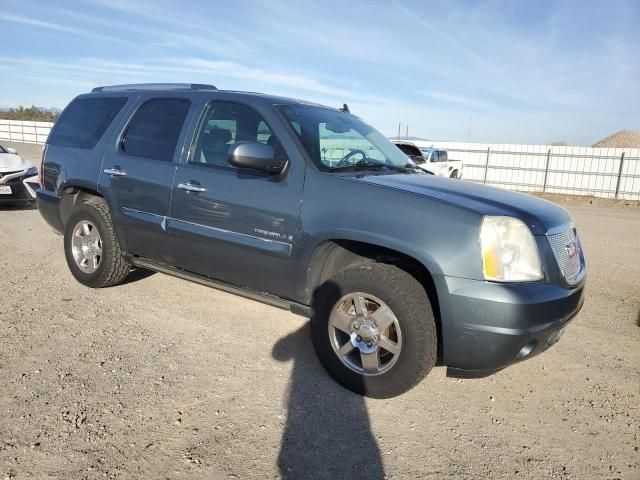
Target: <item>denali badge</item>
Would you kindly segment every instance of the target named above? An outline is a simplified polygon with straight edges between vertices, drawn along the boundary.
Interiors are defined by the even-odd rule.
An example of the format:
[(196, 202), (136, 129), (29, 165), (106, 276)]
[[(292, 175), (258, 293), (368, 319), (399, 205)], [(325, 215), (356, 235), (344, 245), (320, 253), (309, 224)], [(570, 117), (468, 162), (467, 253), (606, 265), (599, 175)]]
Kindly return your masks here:
[(573, 258), (577, 255), (579, 251), (579, 246), (578, 248), (577, 242), (574, 241), (565, 246), (565, 249), (567, 253), (569, 258)]

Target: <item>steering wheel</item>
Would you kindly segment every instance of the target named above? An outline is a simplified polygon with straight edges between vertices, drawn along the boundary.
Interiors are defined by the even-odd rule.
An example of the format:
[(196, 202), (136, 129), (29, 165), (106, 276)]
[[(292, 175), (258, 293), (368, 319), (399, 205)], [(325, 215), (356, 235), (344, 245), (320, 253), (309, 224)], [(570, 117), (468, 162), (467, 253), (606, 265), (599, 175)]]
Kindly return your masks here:
[(354, 149), (345, 155), (336, 165), (336, 167), (341, 167), (346, 165), (348, 160), (352, 157), (357, 154), (361, 154), (363, 158), (363, 160), (367, 158), (367, 157), (366, 153), (362, 150), (358, 149)]

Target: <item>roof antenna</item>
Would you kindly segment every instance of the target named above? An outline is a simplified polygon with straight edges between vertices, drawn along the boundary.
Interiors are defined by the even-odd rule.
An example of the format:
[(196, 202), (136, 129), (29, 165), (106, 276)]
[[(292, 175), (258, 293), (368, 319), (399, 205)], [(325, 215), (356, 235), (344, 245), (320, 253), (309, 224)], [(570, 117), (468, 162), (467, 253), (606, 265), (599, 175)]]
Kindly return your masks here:
[(348, 105), (345, 103), (343, 103), (343, 107), (340, 110), (346, 113), (350, 113), (350, 111)]

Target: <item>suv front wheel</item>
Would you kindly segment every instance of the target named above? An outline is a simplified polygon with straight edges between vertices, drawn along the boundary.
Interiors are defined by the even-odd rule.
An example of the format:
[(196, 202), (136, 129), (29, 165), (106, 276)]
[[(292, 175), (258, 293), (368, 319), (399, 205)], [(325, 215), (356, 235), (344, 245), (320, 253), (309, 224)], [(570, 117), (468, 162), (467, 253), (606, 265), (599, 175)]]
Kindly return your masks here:
[(314, 313), (311, 320), (312, 340), (320, 361), (331, 376), (344, 387), (362, 395), (377, 398), (388, 398), (404, 393), (422, 380), (435, 365), (437, 352), (437, 336), (434, 318), (429, 300), (423, 287), (414, 277), (396, 266), (376, 263), (368, 263), (350, 267), (338, 273), (317, 289), (313, 303)]
[(100, 198), (93, 198), (75, 209), (66, 225), (64, 235), (64, 247), (67, 263), (73, 275), (80, 283), (93, 288), (99, 288), (113, 286), (122, 282), (130, 272), (130, 265), (124, 257), (114, 231), (109, 209), (105, 201)]

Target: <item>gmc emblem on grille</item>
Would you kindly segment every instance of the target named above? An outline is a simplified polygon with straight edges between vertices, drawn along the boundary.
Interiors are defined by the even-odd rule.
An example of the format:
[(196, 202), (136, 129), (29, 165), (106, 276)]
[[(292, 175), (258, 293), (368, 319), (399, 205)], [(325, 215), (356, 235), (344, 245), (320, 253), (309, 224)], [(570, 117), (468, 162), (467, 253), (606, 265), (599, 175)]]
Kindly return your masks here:
[(569, 258), (573, 258), (577, 255), (579, 251), (579, 246), (578, 248), (577, 242), (572, 242), (565, 246), (565, 248), (566, 252)]

